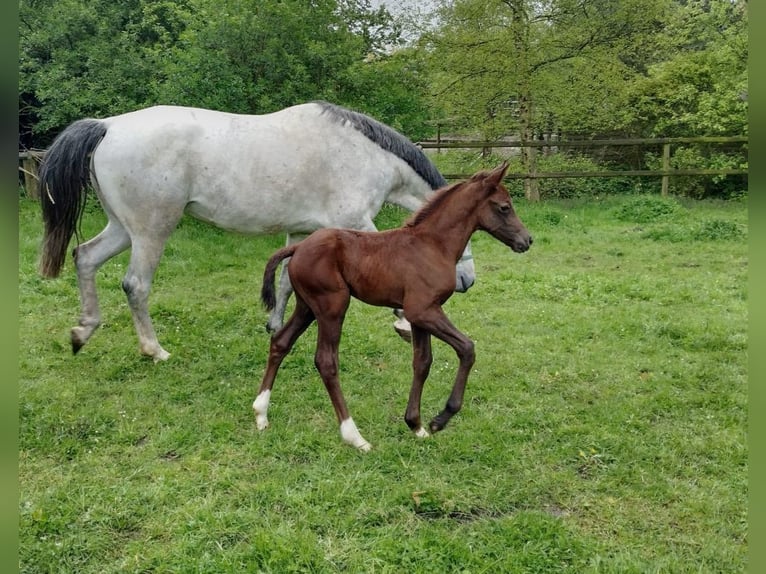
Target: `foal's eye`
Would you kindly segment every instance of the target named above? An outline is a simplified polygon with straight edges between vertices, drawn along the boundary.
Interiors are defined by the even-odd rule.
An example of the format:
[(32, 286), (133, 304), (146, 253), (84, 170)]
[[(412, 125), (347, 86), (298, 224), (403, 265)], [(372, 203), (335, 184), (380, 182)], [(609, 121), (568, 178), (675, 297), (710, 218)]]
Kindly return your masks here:
[(502, 204), (498, 206), (498, 211), (503, 214), (507, 214), (511, 211), (511, 207), (510, 204)]

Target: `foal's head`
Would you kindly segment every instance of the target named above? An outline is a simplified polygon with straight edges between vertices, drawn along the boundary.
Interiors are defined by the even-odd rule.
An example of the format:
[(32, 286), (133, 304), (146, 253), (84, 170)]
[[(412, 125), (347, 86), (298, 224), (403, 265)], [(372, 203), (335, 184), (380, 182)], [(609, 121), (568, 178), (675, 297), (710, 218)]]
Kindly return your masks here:
[(483, 172), (476, 175), (471, 179), (481, 186), (485, 197), (478, 211), (479, 228), (487, 232), (508, 246), (514, 251), (520, 253), (527, 251), (533, 242), (532, 237), (514, 210), (509, 193), (502, 183), (503, 178), (508, 167), (508, 163), (507, 161), (490, 173)]

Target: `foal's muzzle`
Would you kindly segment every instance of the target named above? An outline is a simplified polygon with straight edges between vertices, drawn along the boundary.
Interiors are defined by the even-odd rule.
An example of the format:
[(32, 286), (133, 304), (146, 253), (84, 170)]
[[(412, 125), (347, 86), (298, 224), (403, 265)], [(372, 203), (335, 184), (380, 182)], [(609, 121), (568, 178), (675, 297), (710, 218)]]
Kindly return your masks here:
[(531, 246), (533, 242), (533, 237), (530, 235), (525, 238), (526, 239), (515, 240), (511, 242), (510, 246), (513, 251), (517, 253), (522, 253), (527, 251)]

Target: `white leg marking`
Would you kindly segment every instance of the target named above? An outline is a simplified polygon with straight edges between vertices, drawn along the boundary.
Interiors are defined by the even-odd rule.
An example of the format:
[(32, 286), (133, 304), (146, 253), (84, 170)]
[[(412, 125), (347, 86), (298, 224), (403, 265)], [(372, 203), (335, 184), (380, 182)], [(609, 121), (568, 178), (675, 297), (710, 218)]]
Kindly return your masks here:
[(370, 451), (372, 447), (360, 434), (352, 418), (349, 418), (343, 421), (340, 426), (340, 431), (343, 441), (355, 447), (361, 451), (366, 452)]
[(258, 430), (265, 430), (269, 425), (267, 417), (267, 412), (270, 400), (271, 390), (265, 390), (257, 396), (253, 403), (253, 408), (256, 419), (256, 425)]
[(430, 437), (430, 433), (425, 429), (422, 427), (418, 427), (414, 432), (415, 436), (419, 437), (420, 438), (425, 438)]

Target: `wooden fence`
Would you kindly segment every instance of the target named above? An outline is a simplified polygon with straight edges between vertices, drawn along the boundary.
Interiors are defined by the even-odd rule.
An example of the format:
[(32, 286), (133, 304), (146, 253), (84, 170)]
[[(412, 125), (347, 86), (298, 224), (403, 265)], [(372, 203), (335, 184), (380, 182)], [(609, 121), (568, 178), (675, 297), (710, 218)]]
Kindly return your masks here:
[[(421, 141), (416, 144), (423, 149), (434, 149), (438, 152), (445, 149), (540, 148), (629, 146), (662, 146), (663, 165), (661, 170), (624, 170), (544, 172), (518, 173), (507, 174), (506, 179), (527, 179), (605, 177), (662, 177), (662, 194), (667, 195), (669, 187), (669, 178), (677, 176), (732, 175), (748, 174), (748, 169), (670, 169), (671, 146), (681, 144), (746, 144), (749, 139), (745, 136), (733, 136), (731, 137), (687, 137), (665, 138), (621, 139), (555, 141), (460, 141), (444, 139)], [(44, 155), (44, 149), (19, 152), (19, 170), (23, 173), (25, 193), (30, 198), (39, 199), (39, 192), (37, 178), (38, 165)], [(457, 180), (469, 178), (472, 174), (443, 174), (447, 180)]]
[(44, 154), (44, 150), (19, 151), (19, 171), (23, 174), (24, 184), (24, 189), (27, 197), (34, 199), (39, 199), (38, 175), (38, 166)]
[[(445, 149), (529, 148), (597, 147), (620, 146), (663, 146), (663, 164), (661, 170), (619, 170), (512, 173), (506, 175), (506, 179), (530, 179), (594, 177), (624, 177), (628, 176), (645, 177), (662, 177), (662, 194), (667, 195), (669, 187), (669, 178), (673, 176), (728, 175), (748, 174), (748, 169), (713, 168), (709, 169), (670, 169), (671, 145), (686, 144), (725, 144), (748, 143), (748, 136), (731, 136), (727, 137), (692, 137), (580, 140), (562, 141), (556, 140), (534, 141), (463, 141), (443, 139), (421, 141), (417, 145), (424, 149), (434, 149), (438, 152)], [(443, 174), (447, 180), (458, 180), (470, 177), (473, 174)]]

